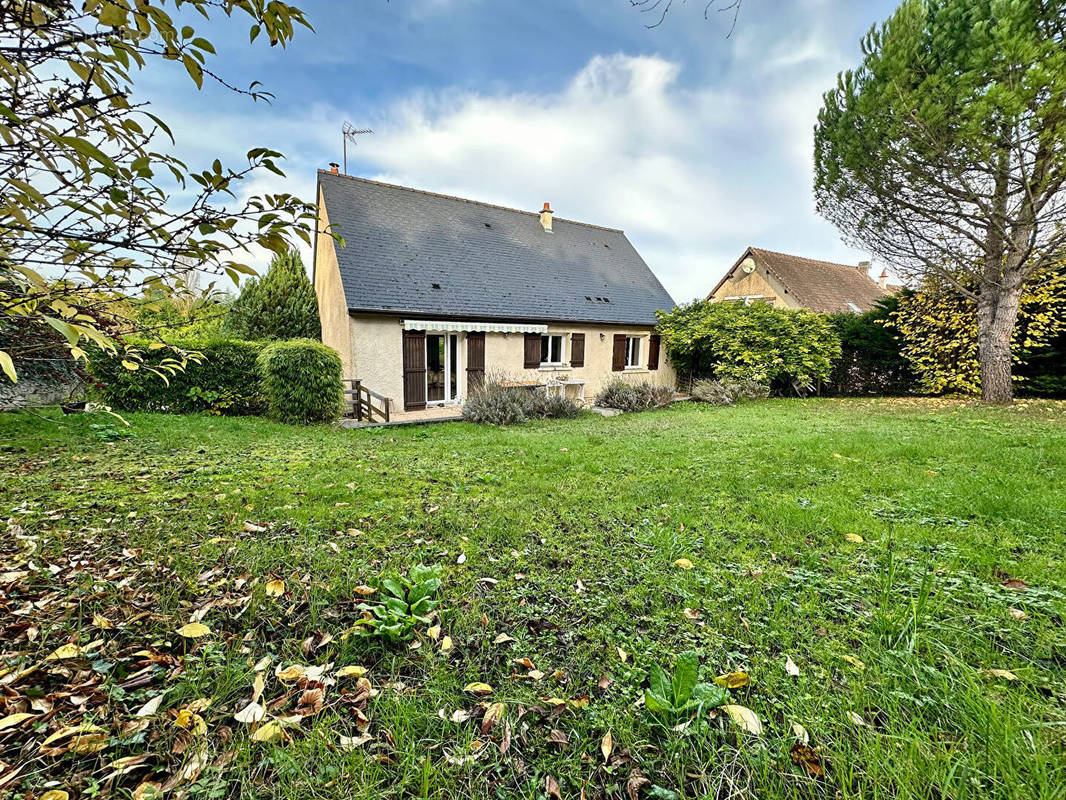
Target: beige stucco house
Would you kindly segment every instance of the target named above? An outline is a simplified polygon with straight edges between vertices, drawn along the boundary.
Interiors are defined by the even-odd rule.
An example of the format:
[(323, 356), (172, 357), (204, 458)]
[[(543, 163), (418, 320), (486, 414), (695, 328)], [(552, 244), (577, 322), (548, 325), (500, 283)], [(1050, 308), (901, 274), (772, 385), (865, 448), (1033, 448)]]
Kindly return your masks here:
[(871, 310), (876, 300), (893, 293), (900, 287), (888, 284), (888, 272), (883, 272), (876, 283), (869, 275), (869, 261), (854, 266), (810, 259), (749, 246), (705, 299), (715, 302), (764, 303), (786, 308), (802, 308), (821, 313), (860, 313)]
[(437, 406), (460, 406), (486, 375), (548, 387), (588, 401), (612, 377), (672, 386), (677, 379), (655, 332), (656, 310), (669, 310), (675, 304), (621, 230), (555, 218), (547, 202), (538, 214), (339, 174), (335, 170), (319, 172), (317, 194), (321, 231), (315, 242), (313, 279), (319, 302), (323, 341), (341, 354), (345, 376), (390, 399), (392, 406), (410, 412)]

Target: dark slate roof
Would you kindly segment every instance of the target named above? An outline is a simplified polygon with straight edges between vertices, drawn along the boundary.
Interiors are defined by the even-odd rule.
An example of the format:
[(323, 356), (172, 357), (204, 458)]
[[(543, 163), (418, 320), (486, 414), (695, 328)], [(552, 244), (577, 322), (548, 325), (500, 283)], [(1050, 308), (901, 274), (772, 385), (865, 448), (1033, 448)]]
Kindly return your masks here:
[(343, 237), (346, 246), (335, 247), (347, 303), (350, 311), (393, 312), (427, 317), (498, 319), (521, 321), (573, 321), (654, 325), (656, 310), (673, 308), (675, 303), (621, 231), (554, 217), (552, 234), (543, 231), (538, 214), (322, 171), (319, 181), (332, 231)]
[(754, 247), (749, 247), (707, 298), (711, 297), (749, 254), (758, 264), (772, 273), (796, 299), (802, 307), (821, 313), (851, 313), (857, 310), (863, 312), (871, 310), (875, 301), (891, 293), (879, 286), (867, 273), (865, 269), (856, 266), (811, 259)]

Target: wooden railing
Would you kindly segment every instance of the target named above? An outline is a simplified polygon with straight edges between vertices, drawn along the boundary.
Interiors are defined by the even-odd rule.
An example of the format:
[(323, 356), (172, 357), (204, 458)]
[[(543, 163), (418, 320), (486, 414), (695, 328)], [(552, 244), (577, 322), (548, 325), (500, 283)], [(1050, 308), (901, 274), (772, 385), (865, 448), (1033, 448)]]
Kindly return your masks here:
[[(357, 421), (376, 422), (390, 422), (390, 399), (373, 391), (362, 385), (361, 381), (357, 379), (351, 379), (343, 382), (351, 385), (351, 389), (344, 389), (345, 397), (353, 404), (353, 415)], [(377, 401), (378, 405), (373, 404)]]

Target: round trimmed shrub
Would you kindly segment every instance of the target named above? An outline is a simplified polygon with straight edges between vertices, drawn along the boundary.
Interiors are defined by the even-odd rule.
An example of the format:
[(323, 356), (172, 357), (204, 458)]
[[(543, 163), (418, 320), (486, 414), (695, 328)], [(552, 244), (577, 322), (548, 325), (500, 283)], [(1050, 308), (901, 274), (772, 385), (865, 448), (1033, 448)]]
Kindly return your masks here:
[(293, 424), (303, 424), (332, 421), (339, 416), (343, 405), (343, 396), (341, 380), (342, 366), (339, 356), (332, 348), (308, 338), (273, 343), (264, 349), (257, 361), (263, 392), (266, 398), (270, 416), (282, 422)]

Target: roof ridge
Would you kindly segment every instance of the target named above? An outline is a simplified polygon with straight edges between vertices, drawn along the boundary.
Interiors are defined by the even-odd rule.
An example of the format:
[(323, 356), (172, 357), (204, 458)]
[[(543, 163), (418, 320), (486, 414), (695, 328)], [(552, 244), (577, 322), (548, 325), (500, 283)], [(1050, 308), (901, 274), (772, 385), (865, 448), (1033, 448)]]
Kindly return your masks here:
[[(803, 256), (799, 256), (792, 254), (752, 246), (748, 249), (758, 252), (773, 255), (782, 256), (812, 263), (846, 268), (858, 272), (860, 268), (859, 264), (853, 265), (819, 259), (815, 259)], [(862, 273), (872, 281), (868, 273)]]
[[(535, 217), (539, 217), (539, 213), (462, 197), (426, 190), (340, 173), (335, 173), (330, 170), (318, 169), (318, 174), (347, 179), (369, 184), (467, 203), (471, 204)], [(556, 221), (617, 233), (624, 233), (623, 229), (611, 227), (559, 217), (554, 217)]]

